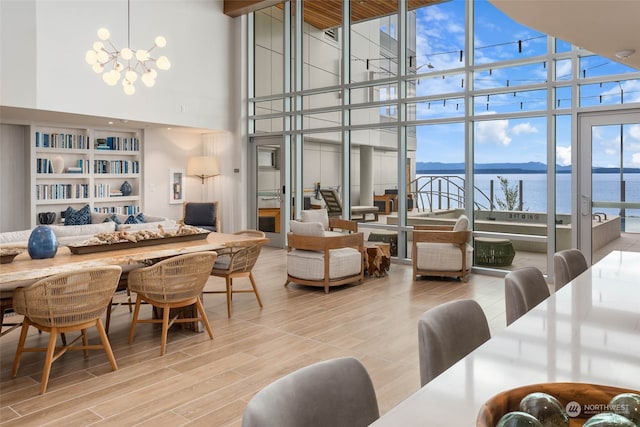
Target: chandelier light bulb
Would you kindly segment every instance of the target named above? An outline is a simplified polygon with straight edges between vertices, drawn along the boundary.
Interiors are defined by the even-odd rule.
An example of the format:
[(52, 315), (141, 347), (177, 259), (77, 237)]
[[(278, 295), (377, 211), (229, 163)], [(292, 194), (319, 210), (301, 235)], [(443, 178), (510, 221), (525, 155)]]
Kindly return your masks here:
[(97, 41), (93, 43), (93, 49), (97, 52), (102, 51), (104, 47), (104, 45), (102, 42), (98, 41)]
[(151, 76), (155, 79), (157, 76), (157, 71), (155, 69), (149, 68), (147, 72), (151, 74)]
[(131, 95), (135, 94), (135, 87), (131, 84), (129, 84), (124, 86), (124, 93), (127, 95)]
[(156, 66), (161, 70), (166, 70), (170, 69), (171, 65), (170, 62), (166, 56), (160, 56), (156, 61)]
[(114, 69), (120, 72), (124, 70), (124, 65), (120, 62), (116, 62)]
[(129, 71), (126, 71), (125, 76), (126, 80), (130, 82), (131, 83), (135, 82), (137, 80), (138, 76), (136, 72), (131, 70), (127, 70)]
[(123, 48), (120, 53), (121, 57), (125, 60), (129, 60), (133, 58), (133, 51), (129, 48)]
[(154, 77), (152, 72), (148, 72), (144, 73), (141, 78), (142, 82), (148, 87), (153, 87), (155, 84), (155, 77)]
[(104, 64), (108, 62), (110, 58), (109, 54), (106, 51), (102, 50), (98, 52), (97, 53), (97, 60), (102, 64)]
[(94, 65), (97, 61), (97, 55), (95, 51), (93, 50), (88, 50), (85, 55), (85, 61), (90, 65)]
[(166, 39), (162, 36), (157, 36), (155, 39), (155, 46), (159, 47), (161, 48), (166, 46)]
[(109, 39), (110, 37), (110, 33), (108, 29), (104, 28), (100, 28), (97, 32), (98, 38), (101, 40), (105, 41)]
[(94, 63), (96, 64), (93, 64), (92, 68), (95, 73), (100, 74), (104, 70), (104, 66), (98, 62)]
[(142, 62), (146, 61), (150, 59), (150, 55), (148, 51), (143, 49), (142, 49), (135, 51), (135, 56), (137, 60)]

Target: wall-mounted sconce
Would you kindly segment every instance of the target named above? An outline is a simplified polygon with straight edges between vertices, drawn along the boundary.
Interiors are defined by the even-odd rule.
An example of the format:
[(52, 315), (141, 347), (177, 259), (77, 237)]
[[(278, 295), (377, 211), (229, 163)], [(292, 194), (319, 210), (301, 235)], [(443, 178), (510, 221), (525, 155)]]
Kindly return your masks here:
[(187, 166), (187, 175), (200, 177), (202, 181), (203, 185), (206, 179), (220, 174), (219, 166), (217, 158), (213, 156), (197, 156), (189, 158)]

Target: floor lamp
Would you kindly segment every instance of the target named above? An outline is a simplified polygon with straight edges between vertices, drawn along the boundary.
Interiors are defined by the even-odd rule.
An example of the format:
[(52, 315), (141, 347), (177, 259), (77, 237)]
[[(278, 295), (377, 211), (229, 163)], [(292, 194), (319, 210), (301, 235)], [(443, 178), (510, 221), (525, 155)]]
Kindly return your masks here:
[(188, 176), (195, 176), (201, 178), (203, 185), (201, 191), (201, 201), (204, 201), (204, 186), (205, 180), (212, 177), (220, 174), (218, 161), (216, 157), (212, 156), (198, 156), (189, 158), (186, 172)]

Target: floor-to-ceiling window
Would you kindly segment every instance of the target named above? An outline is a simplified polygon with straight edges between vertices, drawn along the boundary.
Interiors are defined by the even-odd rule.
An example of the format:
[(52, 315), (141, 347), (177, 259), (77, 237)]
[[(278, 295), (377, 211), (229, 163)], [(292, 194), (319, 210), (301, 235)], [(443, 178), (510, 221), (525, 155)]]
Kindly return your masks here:
[[(576, 118), (581, 111), (600, 111), (630, 106), (639, 102), (640, 74), (634, 70), (513, 22), (488, 2), (448, 1), (407, 10), (408, 1), (388, 2), (393, 10), (377, 11), (360, 2), (351, 2), (318, 18), (316, 7), (322, 2), (295, 2), (305, 11), (301, 34), (296, 34), (296, 7), (291, 7), (292, 19), (284, 20), (282, 4), (255, 13), (252, 46), (255, 51), (255, 66), (249, 73), (255, 92), (250, 101), (254, 112), (249, 119), (252, 136), (288, 134), (299, 142), (299, 161), (291, 180), (297, 195), (313, 207), (324, 203), (316, 191), (317, 186), (336, 188), (345, 202), (344, 216), (349, 218), (351, 205), (377, 205), (382, 210), (378, 221), (360, 224), (365, 234), (384, 228), (398, 232), (399, 258), (410, 258), (410, 227), (418, 222), (452, 221), (463, 211), (473, 218), (474, 237), (487, 240), (508, 240), (516, 253), (510, 264), (479, 262), (478, 268), (499, 270), (534, 264), (549, 273), (550, 253), (574, 245), (572, 220), (576, 207), (571, 171), (575, 170)], [(303, 80), (288, 86), (284, 79), (284, 55), (287, 45), (292, 53), (289, 76)], [(634, 148), (625, 147), (631, 160)]]

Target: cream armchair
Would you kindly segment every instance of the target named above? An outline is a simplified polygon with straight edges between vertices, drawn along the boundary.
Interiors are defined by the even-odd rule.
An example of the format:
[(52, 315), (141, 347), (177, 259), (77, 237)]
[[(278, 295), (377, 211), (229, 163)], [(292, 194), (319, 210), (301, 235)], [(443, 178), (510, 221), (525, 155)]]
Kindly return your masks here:
[(330, 287), (355, 282), (361, 283), (363, 279), (364, 265), (364, 243), (363, 234), (359, 232), (348, 234), (329, 231), (325, 231), (321, 222), (308, 222), (290, 221), (291, 231), (288, 235), (287, 274), (285, 286), (292, 282), (306, 285), (323, 287), (326, 294)]
[(453, 226), (425, 225), (414, 225), (412, 254), (413, 272), (415, 278), (419, 275), (430, 276), (461, 277), (462, 281), (466, 281), (470, 270), (473, 251), (472, 246), (468, 244), (471, 234), (469, 227), (469, 220), (465, 215), (461, 215)]

